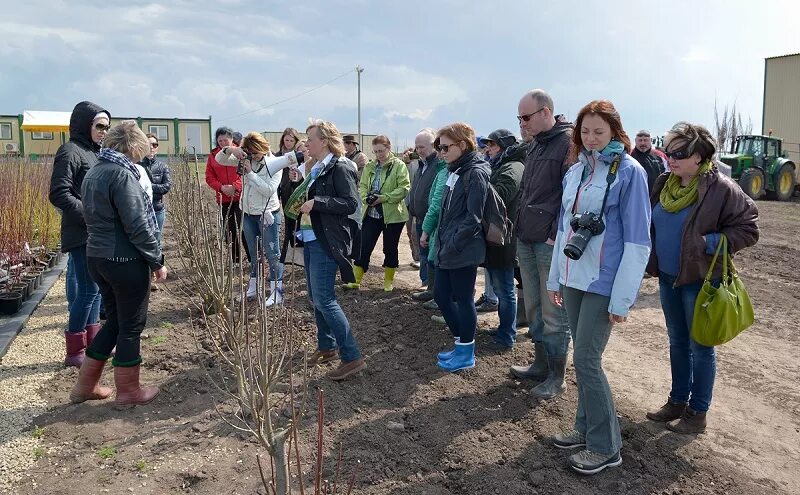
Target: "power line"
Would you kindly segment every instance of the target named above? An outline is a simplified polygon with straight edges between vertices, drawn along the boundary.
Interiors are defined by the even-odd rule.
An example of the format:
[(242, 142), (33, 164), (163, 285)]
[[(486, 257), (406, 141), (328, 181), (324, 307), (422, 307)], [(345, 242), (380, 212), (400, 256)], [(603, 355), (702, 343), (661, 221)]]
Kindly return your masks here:
[(235, 119), (258, 112), (265, 109), (270, 108), (303, 96), (320, 89), (356, 71), (356, 69), (351, 69), (320, 85), (300, 93), (267, 105), (244, 113), (222, 119), (218, 119), (217, 122), (229, 121)]

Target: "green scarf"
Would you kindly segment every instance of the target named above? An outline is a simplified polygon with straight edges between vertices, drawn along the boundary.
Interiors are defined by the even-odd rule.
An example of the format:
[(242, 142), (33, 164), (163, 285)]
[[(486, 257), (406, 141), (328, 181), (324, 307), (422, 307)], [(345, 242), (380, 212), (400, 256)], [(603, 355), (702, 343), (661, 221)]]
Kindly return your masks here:
[(706, 161), (701, 163), (696, 174), (691, 180), (687, 186), (682, 187), (680, 177), (674, 174), (670, 174), (659, 196), (659, 200), (664, 210), (671, 213), (675, 213), (697, 202), (698, 196), (698, 188), (700, 176), (708, 172), (711, 168), (711, 161)]

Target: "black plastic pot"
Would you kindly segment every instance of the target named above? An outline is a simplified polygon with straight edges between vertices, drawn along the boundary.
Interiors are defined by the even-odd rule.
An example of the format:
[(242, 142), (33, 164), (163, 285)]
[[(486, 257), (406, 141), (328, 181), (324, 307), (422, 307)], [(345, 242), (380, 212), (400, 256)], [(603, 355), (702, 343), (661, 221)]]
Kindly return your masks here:
[(23, 296), (21, 292), (12, 292), (10, 293), (4, 293), (0, 294), (0, 314), (8, 315), (12, 315), (18, 312), (22, 306), (23, 300)]

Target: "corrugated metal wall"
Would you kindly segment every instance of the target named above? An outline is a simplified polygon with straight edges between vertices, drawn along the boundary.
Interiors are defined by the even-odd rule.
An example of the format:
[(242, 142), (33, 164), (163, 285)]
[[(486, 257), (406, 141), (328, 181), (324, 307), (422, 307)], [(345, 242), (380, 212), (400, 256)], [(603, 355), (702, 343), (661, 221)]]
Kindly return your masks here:
[(771, 129), (774, 136), (784, 139), (784, 148), (790, 153), (790, 157), (794, 160), (800, 160), (800, 54), (766, 59), (765, 71), (764, 103), (762, 133), (766, 135)]

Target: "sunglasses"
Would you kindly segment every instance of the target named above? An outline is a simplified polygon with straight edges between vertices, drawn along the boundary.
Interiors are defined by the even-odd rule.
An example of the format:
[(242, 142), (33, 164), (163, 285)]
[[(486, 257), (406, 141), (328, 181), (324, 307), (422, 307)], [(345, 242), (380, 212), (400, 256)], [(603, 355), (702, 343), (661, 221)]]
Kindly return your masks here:
[(111, 126), (112, 125), (105, 125), (98, 123), (94, 125), (95, 130), (96, 130), (100, 132), (106, 132), (110, 130)]
[(542, 111), (547, 107), (543, 107), (541, 108), (535, 112), (526, 115), (522, 115), (516, 117), (520, 123), (523, 122), (528, 122), (533, 116)]
[(158, 148), (159, 144), (160, 143), (154, 142), (150, 142), (150, 147), (153, 148)]
[(668, 159), (677, 160), (682, 160), (687, 158), (691, 155), (686, 148), (681, 150), (671, 151), (665, 151), (665, 155), (666, 155)]
[(453, 143), (451, 144), (440, 144), (435, 148), (439, 151), (444, 153), (448, 153), (450, 148), (457, 145), (457, 143)]

